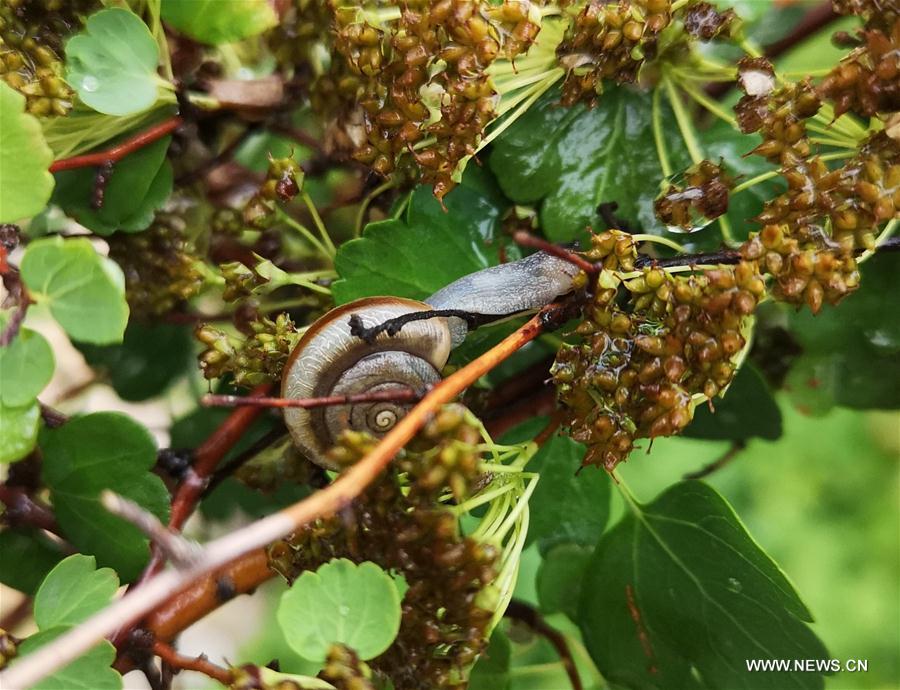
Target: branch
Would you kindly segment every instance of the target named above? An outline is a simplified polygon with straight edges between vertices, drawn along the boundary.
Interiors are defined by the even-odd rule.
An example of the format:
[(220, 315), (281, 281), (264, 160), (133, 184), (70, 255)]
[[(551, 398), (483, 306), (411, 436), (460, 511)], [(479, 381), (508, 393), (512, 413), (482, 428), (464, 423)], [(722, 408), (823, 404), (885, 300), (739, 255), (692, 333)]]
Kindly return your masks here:
[(716, 460), (704, 466), (698, 470), (684, 474), (682, 478), (685, 480), (697, 480), (705, 478), (726, 465), (738, 455), (746, 446), (746, 440), (735, 440), (726, 452)]
[(59, 160), (52, 163), (49, 169), (52, 173), (86, 167), (110, 165), (120, 160), (127, 155), (162, 138), (177, 129), (184, 121), (178, 116), (173, 116), (106, 150)]
[[(169, 527), (173, 530), (180, 530), (186, 520), (192, 513), (205, 487), (209, 477), (222, 459), (243, 436), (247, 429), (261, 413), (261, 408), (243, 407), (234, 411), (222, 424), (196, 451), (193, 467), (188, 470), (173, 499)], [(250, 396), (261, 396), (268, 392), (270, 384), (263, 384), (252, 391)]]
[(53, 513), (46, 507), (36, 502), (24, 491), (12, 488), (5, 484), (0, 484), (0, 500), (6, 507), (4, 517), (11, 524), (20, 524), (38, 528), (59, 535), (60, 529)]
[(514, 241), (518, 244), (538, 249), (571, 263), (589, 275), (593, 275), (597, 273), (601, 270), (599, 266), (591, 263), (577, 254), (561, 246), (551, 243), (546, 240), (532, 235), (524, 231), (516, 231), (512, 236)]
[[(183, 570), (168, 570), (157, 575), (84, 622), (28, 656), (0, 674), (0, 687), (29, 687), (79, 657), (115, 629), (132, 624), (168, 598), (173, 590), (179, 590), (212, 571), (293, 532), (317, 518), (333, 515), (353, 500), (378, 476), (397, 453), (419, 430), (443, 404), (451, 401), (462, 391), (548, 329), (559, 327), (570, 315), (567, 307), (556, 304), (547, 307), (500, 343), (435, 386), (379, 443), (370, 453), (340, 475), (333, 483), (305, 499), (241, 529), (223, 536), (207, 544), (198, 563)], [(258, 409), (241, 407), (235, 414)]]
[(204, 654), (197, 657), (189, 657), (181, 655), (173, 648), (167, 644), (158, 641), (153, 644), (153, 653), (173, 669), (199, 672), (217, 681), (223, 685), (228, 686), (233, 682), (233, 674), (229, 670), (210, 662)]
[(583, 686), (565, 636), (547, 623), (536, 609), (524, 601), (513, 599), (509, 603), (504, 616), (521, 622), (546, 639), (556, 650), (568, 677), (573, 690), (583, 690)]

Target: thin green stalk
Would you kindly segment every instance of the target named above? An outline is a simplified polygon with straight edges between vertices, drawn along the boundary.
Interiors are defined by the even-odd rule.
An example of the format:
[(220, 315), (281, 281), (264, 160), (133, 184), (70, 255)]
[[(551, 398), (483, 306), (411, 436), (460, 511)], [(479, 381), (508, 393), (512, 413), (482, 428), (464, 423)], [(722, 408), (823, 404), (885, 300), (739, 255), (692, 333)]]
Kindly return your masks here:
[(722, 108), (720, 104), (707, 96), (703, 91), (688, 83), (682, 82), (679, 79), (679, 84), (683, 90), (691, 96), (700, 106), (730, 125), (737, 130), (739, 129), (736, 119)]
[(809, 140), (813, 143), (854, 151), (858, 148), (856, 145), (840, 139), (835, 139), (824, 137), (810, 137)]
[(276, 214), (277, 218), (294, 229), (313, 245), (319, 252), (325, 256), (334, 256), (328, 250), (314, 234), (288, 214), (276, 206)]
[(662, 132), (662, 122), (660, 100), (660, 89), (656, 88), (653, 93), (652, 108), (652, 125), (655, 144), (660, 165), (663, 175), (667, 178), (672, 175), (672, 169)]
[(382, 193), (393, 187), (393, 181), (389, 179), (372, 190), (362, 201), (357, 212), (354, 224), (354, 237), (360, 237), (363, 229), (363, 223), (366, 211), (373, 200)]
[[(564, 70), (560, 68), (549, 73), (547, 79), (531, 87), (524, 92), (526, 94), (530, 92), (531, 95), (513, 112), (507, 117), (486, 136), (480, 143), (476, 152), (481, 150), (497, 137), (510, 126), (554, 83), (564, 74)], [(516, 95), (512, 100), (518, 103), (521, 99), (520, 95)], [(498, 117), (509, 109), (505, 107), (498, 115)], [(509, 108), (514, 107), (510, 104)]]
[(675, 85), (671, 78), (667, 76), (663, 78), (663, 84), (666, 89), (667, 94), (683, 139), (693, 162), (698, 163), (702, 161), (704, 157), (695, 133), (692, 126), (687, 112), (676, 90)]
[(900, 224), (900, 220), (895, 218), (889, 221), (879, 235), (875, 242), (875, 249), (867, 250), (858, 258), (857, 263), (860, 264), (868, 260), (883, 243), (889, 239)]
[(647, 242), (661, 244), (673, 249), (681, 253), (686, 253), (687, 249), (682, 245), (668, 238), (647, 234), (633, 234), (632, 239), (636, 242)]
[[(703, 160), (704, 156), (685, 108), (676, 90), (674, 82), (670, 77), (666, 76), (663, 81), (682, 136), (692, 160), (696, 164)], [(723, 215), (718, 218), (721, 233), (725, 242), (733, 245), (734, 240), (728, 216)]]
[(327, 231), (319, 213), (308, 193), (304, 189), (301, 193), (303, 200), (309, 210), (314, 222), (323, 242), (328, 249), (328, 254), (332, 259), (336, 253), (336, 248)]

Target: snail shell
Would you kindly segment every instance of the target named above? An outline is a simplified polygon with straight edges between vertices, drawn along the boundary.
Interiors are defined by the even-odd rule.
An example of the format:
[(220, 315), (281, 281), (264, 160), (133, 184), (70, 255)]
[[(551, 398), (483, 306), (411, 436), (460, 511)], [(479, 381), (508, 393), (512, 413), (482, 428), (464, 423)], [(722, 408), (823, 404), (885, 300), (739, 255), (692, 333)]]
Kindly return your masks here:
[[(359, 394), (400, 387), (424, 390), (440, 380), (440, 370), (448, 359), (451, 347), (451, 333), (446, 319), (438, 318), (408, 323), (395, 337), (381, 333), (371, 345), (350, 334), (349, 316), (360, 313), (367, 324), (376, 324), (411, 312), (432, 310), (430, 305), (413, 300), (394, 297), (374, 297), (357, 300), (332, 310), (322, 317), (304, 334), (285, 365), (281, 395), (287, 399)], [(340, 432), (346, 429), (364, 430), (378, 437), (383, 436), (406, 414), (410, 404), (380, 401), (309, 409), (292, 408), (285, 411), (285, 421), (295, 443), (304, 454), (319, 465), (335, 469), (327, 457), (327, 451), (334, 446)]]

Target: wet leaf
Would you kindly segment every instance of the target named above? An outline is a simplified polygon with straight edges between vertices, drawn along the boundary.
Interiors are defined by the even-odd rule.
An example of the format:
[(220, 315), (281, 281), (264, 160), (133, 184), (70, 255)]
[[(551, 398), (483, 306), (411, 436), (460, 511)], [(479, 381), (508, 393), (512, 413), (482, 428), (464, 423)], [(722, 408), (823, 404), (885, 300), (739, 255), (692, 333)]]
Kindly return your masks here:
[(628, 502), (626, 516), (600, 540), (585, 575), (578, 620), (587, 648), (602, 674), (613, 683), (630, 688), (714, 688), (724, 690), (745, 687), (778, 690), (788, 687), (822, 688), (825, 682), (819, 673), (784, 672), (747, 675), (746, 659), (828, 659), (828, 651), (807, 625), (813, 619), (784, 574), (746, 531), (730, 506), (711, 488), (697, 481), (676, 484), (647, 505)]
[(324, 564), (315, 572), (305, 571), (282, 596), (277, 613), (277, 619), (290, 646), (303, 657), (312, 661), (324, 661), (332, 644), (341, 643), (355, 650), (364, 661), (382, 653), (393, 641), (399, 630), (401, 612), (399, 594), (392, 578), (376, 564), (368, 561), (357, 565), (346, 559), (337, 559)]
[(89, 16), (83, 31), (70, 39), (66, 45), (66, 80), (78, 94), (82, 102), (100, 113), (122, 116), (141, 112), (148, 109), (156, 102), (159, 79), (156, 72), (159, 53), (157, 44), (144, 22), (133, 12), (120, 8), (109, 8)]
[(48, 169), (53, 160), (53, 154), (44, 139), (39, 121), (25, 111), (25, 97), (0, 80), (0, 120), (2, 124), (0, 131), (0, 223), (14, 222), (34, 216), (41, 212), (47, 204), (54, 186), (54, 180)]
[(116, 263), (98, 254), (87, 239), (54, 236), (37, 240), (28, 245), (21, 263), (21, 276), (34, 300), (48, 305), (53, 316), (73, 339), (90, 343), (103, 344), (121, 341), (129, 314), (124, 294), (124, 276)]

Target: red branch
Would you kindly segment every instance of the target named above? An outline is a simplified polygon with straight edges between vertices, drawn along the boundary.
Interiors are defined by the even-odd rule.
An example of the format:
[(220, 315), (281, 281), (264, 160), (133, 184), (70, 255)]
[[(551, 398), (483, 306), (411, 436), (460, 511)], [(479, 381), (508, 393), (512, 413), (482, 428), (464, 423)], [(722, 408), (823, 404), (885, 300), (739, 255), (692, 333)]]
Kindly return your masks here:
[(59, 526), (54, 515), (48, 508), (37, 503), (23, 491), (0, 483), (0, 501), (6, 506), (5, 519), (11, 524), (22, 524), (38, 528), (56, 534), (60, 533)]
[(600, 269), (598, 265), (593, 264), (575, 253), (541, 238), (536, 237), (524, 231), (516, 231), (512, 236), (514, 241), (518, 244), (538, 249), (569, 262), (576, 266), (588, 275), (595, 275)]
[(117, 162), (127, 155), (169, 134), (178, 128), (183, 122), (179, 116), (174, 116), (145, 130), (126, 140), (106, 150), (58, 160), (52, 163), (49, 170), (54, 173), (66, 170), (103, 165)]
[[(194, 509), (204, 489), (208, 479), (224, 456), (242, 437), (249, 427), (262, 412), (262, 408), (254, 407), (241, 407), (233, 412), (222, 424), (196, 451), (193, 466), (186, 474), (173, 499), (169, 525), (170, 530), (179, 531)], [(263, 396), (270, 388), (270, 384), (265, 384), (255, 387), (250, 396)]]
[(199, 672), (227, 686), (233, 682), (233, 675), (231, 671), (212, 663), (203, 655), (196, 657), (188, 657), (180, 654), (173, 648), (167, 644), (156, 641), (153, 646), (153, 653), (173, 669)]

